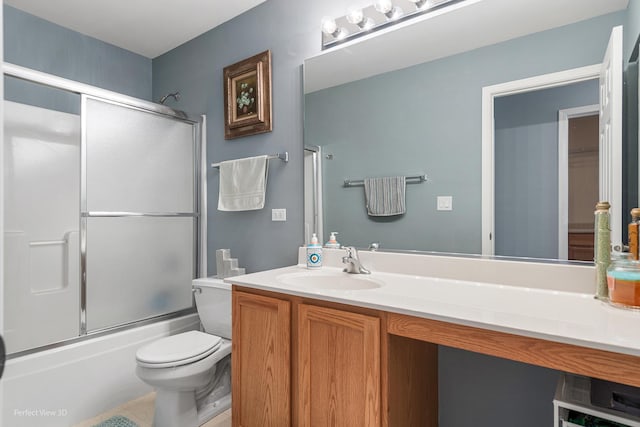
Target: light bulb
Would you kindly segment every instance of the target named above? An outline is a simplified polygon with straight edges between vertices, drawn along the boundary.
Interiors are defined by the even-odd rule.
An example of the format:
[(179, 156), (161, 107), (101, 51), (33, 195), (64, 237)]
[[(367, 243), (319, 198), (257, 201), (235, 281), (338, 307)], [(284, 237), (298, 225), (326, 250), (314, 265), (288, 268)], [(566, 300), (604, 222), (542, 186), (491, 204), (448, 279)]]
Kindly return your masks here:
[(417, 9), (421, 10), (426, 9), (428, 5), (427, 0), (408, 0), (411, 2), (415, 4), (416, 8)]
[(366, 31), (372, 29), (375, 25), (375, 21), (372, 19), (367, 17), (364, 20), (360, 25), (359, 23), (360, 28), (361, 28)]
[(357, 7), (350, 7), (347, 12), (346, 18), (349, 23), (358, 25), (364, 21), (364, 14), (362, 9)]
[(365, 17), (364, 13), (362, 9), (357, 7), (352, 7), (348, 9), (346, 17), (347, 21), (352, 24), (357, 25), (361, 29), (366, 31), (372, 28), (376, 24), (370, 17)]
[(339, 40), (346, 38), (349, 33), (346, 29), (338, 27), (336, 22), (334, 18), (328, 17), (324, 17), (321, 21), (322, 32), (333, 37), (334, 39)]
[(394, 20), (398, 18), (402, 15), (402, 10), (398, 7), (393, 5), (392, 0), (376, 0), (374, 4), (375, 9), (379, 12), (385, 15), (388, 20)]
[(391, 0), (375, 0), (374, 5), (375, 9), (381, 13), (385, 14), (385, 15), (392, 11), (393, 7), (393, 4)]
[(326, 16), (322, 18), (321, 23), (322, 32), (329, 35), (334, 35), (334, 34), (337, 30), (337, 25), (335, 19), (334, 19), (330, 17)]

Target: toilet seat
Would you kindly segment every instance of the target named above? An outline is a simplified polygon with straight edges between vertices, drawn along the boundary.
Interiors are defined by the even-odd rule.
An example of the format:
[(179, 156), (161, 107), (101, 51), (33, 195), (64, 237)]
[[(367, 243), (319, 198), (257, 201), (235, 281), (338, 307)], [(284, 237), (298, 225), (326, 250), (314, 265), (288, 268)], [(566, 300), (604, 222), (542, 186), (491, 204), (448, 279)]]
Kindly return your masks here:
[(214, 353), (220, 346), (223, 338), (198, 331), (190, 331), (160, 339), (139, 349), (136, 354), (136, 358), (139, 366), (150, 368), (163, 368), (180, 366), (196, 362)]

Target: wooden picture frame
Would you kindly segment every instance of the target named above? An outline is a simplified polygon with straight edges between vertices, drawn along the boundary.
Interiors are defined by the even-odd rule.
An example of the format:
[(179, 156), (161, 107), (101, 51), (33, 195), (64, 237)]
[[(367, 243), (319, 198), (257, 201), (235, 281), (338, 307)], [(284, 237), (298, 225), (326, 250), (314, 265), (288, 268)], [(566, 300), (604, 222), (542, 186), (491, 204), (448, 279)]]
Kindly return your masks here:
[(224, 67), (225, 128), (225, 139), (230, 139), (272, 131), (271, 76), (271, 51), (267, 50), (237, 63)]

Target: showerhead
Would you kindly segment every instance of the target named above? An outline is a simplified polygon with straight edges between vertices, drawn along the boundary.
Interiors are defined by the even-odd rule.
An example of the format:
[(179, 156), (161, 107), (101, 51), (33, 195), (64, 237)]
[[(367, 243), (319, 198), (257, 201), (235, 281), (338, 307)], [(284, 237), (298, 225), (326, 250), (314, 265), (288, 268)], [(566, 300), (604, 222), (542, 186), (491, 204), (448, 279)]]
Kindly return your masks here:
[(175, 91), (177, 92), (167, 94), (162, 97), (161, 98), (159, 101), (160, 104), (164, 104), (169, 97), (173, 97), (176, 101), (179, 101), (180, 97), (180, 95), (179, 91)]

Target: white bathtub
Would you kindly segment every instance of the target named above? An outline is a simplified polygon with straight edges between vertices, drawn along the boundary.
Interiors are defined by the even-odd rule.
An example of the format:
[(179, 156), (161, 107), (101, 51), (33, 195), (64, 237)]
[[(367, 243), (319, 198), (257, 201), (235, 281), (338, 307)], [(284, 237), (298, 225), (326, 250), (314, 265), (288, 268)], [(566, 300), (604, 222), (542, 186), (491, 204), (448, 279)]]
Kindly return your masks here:
[(199, 317), (195, 314), (185, 316), (103, 336), (77, 343), (13, 359), (7, 362), (1, 382), (3, 387), (0, 426), (9, 427), (67, 427), (152, 391), (152, 389), (137, 378), (135, 371), (136, 366), (135, 353), (140, 346), (161, 337), (199, 328)]

